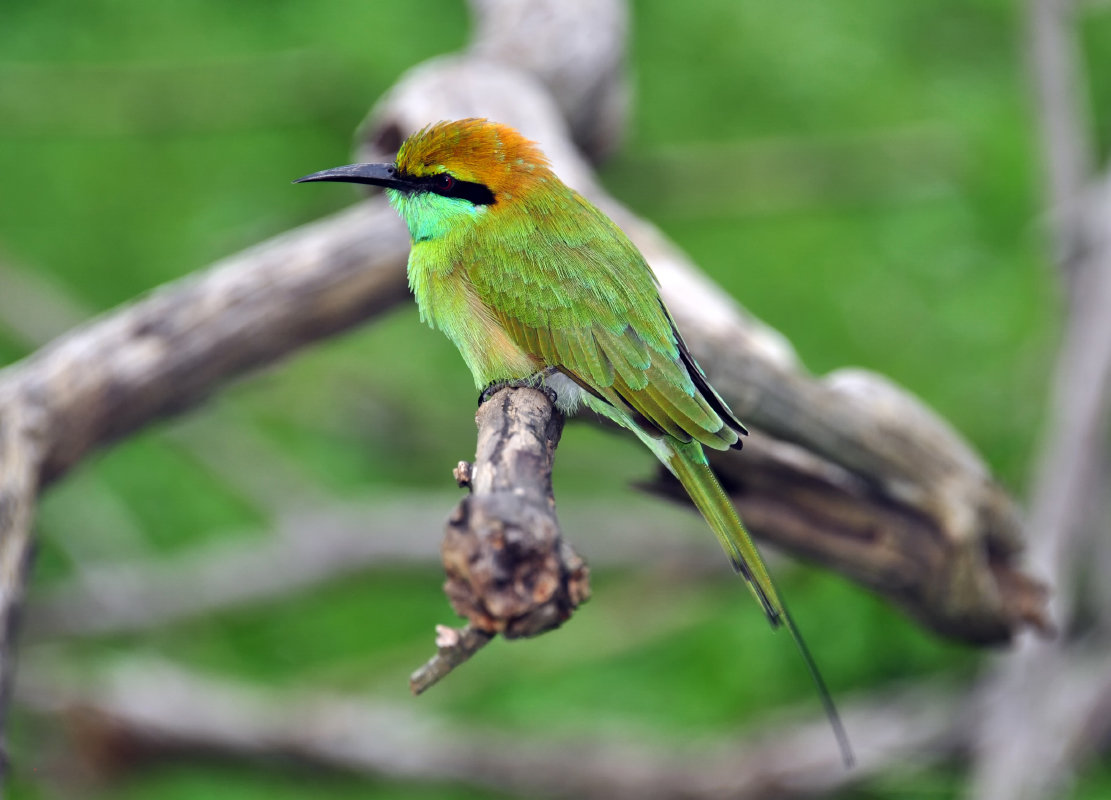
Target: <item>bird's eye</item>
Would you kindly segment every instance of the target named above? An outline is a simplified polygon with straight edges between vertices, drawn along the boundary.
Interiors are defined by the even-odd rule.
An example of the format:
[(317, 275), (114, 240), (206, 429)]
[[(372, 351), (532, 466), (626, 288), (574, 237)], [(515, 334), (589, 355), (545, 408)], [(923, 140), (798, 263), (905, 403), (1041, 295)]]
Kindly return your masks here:
[(444, 173), (437, 176), (435, 182), (436, 190), (444, 192), (449, 191), (455, 186), (455, 179), (450, 174)]

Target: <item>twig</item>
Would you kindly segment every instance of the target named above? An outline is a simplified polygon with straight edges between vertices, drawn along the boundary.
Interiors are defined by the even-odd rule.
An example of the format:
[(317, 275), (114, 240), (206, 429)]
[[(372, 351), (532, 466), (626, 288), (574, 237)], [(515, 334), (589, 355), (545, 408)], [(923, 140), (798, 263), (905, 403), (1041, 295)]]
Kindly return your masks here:
[(436, 643), (438, 649), (437, 654), (410, 675), (410, 689), (414, 695), (419, 695), (438, 682), (457, 667), (469, 659), (493, 639), (494, 634), (468, 624), (459, 629), (438, 625)]
[[(1051, 422), (1037, 474), (1031, 507), (1031, 529), (1038, 534), (1031, 544), (1040, 566), (1068, 586), (1076, 564), (1071, 560), (1084, 557), (1079, 546), (1087, 532), (1081, 522), (1089, 504), (1084, 501), (1089, 492), (1103, 490), (1090, 482), (1102, 459), (1111, 408), (1111, 225), (1111, 170), (1092, 194), (1084, 215), (1088, 256), (1075, 272), (1076, 294), (1066, 324), (1051, 386)], [(1063, 591), (1054, 599), (1055, 611), (1063, 617), (1071, 615), (1071, 594)]]

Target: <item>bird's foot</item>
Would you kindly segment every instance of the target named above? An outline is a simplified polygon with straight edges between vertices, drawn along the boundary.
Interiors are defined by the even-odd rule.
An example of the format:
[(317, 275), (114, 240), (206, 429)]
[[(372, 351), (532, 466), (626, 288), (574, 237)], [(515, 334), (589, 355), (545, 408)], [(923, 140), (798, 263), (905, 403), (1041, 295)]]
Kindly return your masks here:
[(530, 388), (534, 385), (531, 379), (519, 379), (517, 380), (497, 380), (490, 383), (483, 389), (478, 398), (478, 405), (481, 406), (495, 395), (499, 391), (506, 388)]
[(500, 390), (506, 388), (531, 388), (543, 392), (554, 406), (557, 401), (557, 394), (543, 379), (556, 372), (555, 368), (547, 368), (542, 372), (524, 379), (506, 380), (493, 381), (484, 388), (478, 397), (478, 405), (481, 406)]

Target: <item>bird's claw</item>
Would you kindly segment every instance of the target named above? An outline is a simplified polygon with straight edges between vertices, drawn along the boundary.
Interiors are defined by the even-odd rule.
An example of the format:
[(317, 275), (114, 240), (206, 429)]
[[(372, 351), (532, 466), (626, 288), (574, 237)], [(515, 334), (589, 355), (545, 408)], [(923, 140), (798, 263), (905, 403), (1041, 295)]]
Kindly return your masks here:
[(505, 388), (531, 388), (543, 392), (554, 406), (557, 401), (557, 394), (553, 388), (542, 382), (538, 382), (534, 378), (506, 381), (493, 381), (483, 389), (478, 398), (479, 408), (499, 391)]
[(523, 380), (512, 380), (494, 381), (487, 385), (480, 394), (478, 404), (480, 406), (492, 398), (498, 392), (503, 389), (529, 388), (534, 385), (527, 379)]
[(489, 400), (500, 390), (511, 386), (510, 382), (500, 381), (494, 381), (487, 385), (481, 392), (478, 399), (478, 406), (480, 407)]

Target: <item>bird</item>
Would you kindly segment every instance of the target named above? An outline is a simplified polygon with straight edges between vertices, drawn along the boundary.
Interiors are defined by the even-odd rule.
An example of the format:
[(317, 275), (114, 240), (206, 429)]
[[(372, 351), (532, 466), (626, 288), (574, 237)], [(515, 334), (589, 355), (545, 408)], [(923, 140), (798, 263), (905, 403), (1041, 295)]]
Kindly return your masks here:
[(712, 386), (688, 347), (659, 292), (659, 284), (647, 261), (616, 223), (557, 176), (539, 146), (510, 126), (478, 118), (432, 123), (404, 140), (393, 163), (360, 163), (314, 172), (294, 182), (345, 182), (383, 187), (390, 203), (406, 223), (412, 243), (406, 271), (422, 320), (443, 333), (456, 345), (484, 396), (503, 385), (536, 385), (554, 393), (556, 406), (569, 415), (582, 405), (634, 434), (676, 478), (719, 540), (735, 571), (742, 575), (773, 628), (785, 627), (796, 645), (819, 694), (847, 766), (854, 760), (849, 738), (820, 671), (740, 517), (709, 466), (704, 449), (740, 449), (747, 430)]

